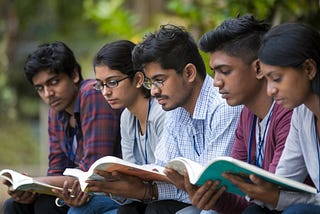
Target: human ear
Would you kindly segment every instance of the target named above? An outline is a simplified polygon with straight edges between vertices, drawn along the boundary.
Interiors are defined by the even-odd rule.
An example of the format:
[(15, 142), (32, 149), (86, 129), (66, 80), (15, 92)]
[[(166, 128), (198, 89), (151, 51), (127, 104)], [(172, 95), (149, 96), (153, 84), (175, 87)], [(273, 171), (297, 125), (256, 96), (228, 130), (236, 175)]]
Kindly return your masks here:
[(303, 68), (307, 75), (309, 79), (309, 80), (313, 80), (315, 78), (317, 71), (317, 63), (312, 59), (310, 58), (306, 60), (305, 61), (303, 65)]
[(264, 76), (261, 70), (260, 63), (261, 62), (257, 59), (258, 60), (254, 60), (252, 63), (252, 67), (253, 65), (255, 72), (256, 70), (256, 78), (259, 80), (264, 78)]
[(191, 82), (194, 81), (195, 78), (197, 73), (196, 68), (192, 63), (188, 63), (184, 68), (183, 72), (183, 76), (185, 76), (187, 80)]
[(144, 73), (139, 71), (135, 73), (135, 78), (134, 78), (135, 80), (136, 88), (140, 88), (143, 84), (144, 80), (145, 76), (144, 78)]
[(78, 84), (80, 81), (80, 76), (79, 72), (77, 68), (74, 68), (72, 75), (72, 79), (75, 84)]

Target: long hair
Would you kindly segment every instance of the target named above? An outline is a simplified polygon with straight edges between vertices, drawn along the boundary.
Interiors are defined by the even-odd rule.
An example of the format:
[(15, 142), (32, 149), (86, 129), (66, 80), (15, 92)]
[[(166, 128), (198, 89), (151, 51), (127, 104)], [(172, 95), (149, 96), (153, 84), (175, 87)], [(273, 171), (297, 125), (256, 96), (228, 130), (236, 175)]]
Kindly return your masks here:
[[(118, 70), (122, 73), (128, 75), (131, 80), (132, 80), (137, 71), (142, 71), (140, 67), (141, 66), (134, 66), (133, 62), (132, 61), (132, 51), (135, 46), (135, 44), (130, 41), (126, 40), (117, 40), (119, 41), (112, 42), (104, 45), (98, 52), (95, 56), (93, 60), (93, 65), (94, 67), (104, 65), (108, 66), (109, 68), (114, 70)], [(147, 89), (143, 87), (141, 87), (141, 91), (142, 90), (145, 97), (148, 98), (152, 95), (150, 95), (150, 90)]]
[(305, 24), (299, 23), (286, 23), (274, 27), (264, 36), (259, 54), (259, 58), (263, 63), (275, 66), (301, 68), (306, 59), (311, 59), (315, 61), (317, 66), (317, 72), (315, 77), (312, 81), (312, 90), (320, 97), (320, 77), (319, 73), (320, 63), (320, 35), (318, 31), (309, 26)]

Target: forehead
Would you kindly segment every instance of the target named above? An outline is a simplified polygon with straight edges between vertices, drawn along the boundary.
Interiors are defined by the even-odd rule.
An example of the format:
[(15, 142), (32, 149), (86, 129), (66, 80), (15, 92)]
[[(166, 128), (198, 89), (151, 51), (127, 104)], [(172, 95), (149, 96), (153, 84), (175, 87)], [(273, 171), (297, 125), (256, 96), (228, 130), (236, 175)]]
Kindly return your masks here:
[(55, 73), (50, 71), (51, 70), (42, 70), (40, 71), (33, 76), (32, 80), (34, 85), (42, 85), (44, 84), (49, 80), (53, 78), (58, 76), (61, 77), (66, 76), (67, 78), (67, 76), (60, 73), (60, 74)]
[(277, 73), (282, 72), (286, 69), (283, 67), (275, 66), (266, 64), (260, 61), (260, 67), (262, 72), (265, 76), (269, 76), (273, 74), (273, 73)]
[(223, 65), (228, 66), (237, 66), (244, 65), (244, 61), (241, 58), (233, 56), (230, 55), (225, 52), (221, 51), (217, 51), (210, 53), (210, 66), (211, 68), (215, 68), (215, 67)]
[(95, 75), (97, 79), (102, 79), (100, 80), (108, 79), (114, 77), (118, 77), (122, 75), (122, 72), (118, 71), (120, 70), (116, 70), (110, 69), (107, 65), (103, 65), (101, 66), (96, 66), (95, 69)]
[(151, 62), (153, 63), (148, 63), (143, 66), (144, 73), (145, 73), (148, 78), (153, 78), (160, 75), (165, 75), (169, 72), (165, 69), (163, 69), (159, 63)]

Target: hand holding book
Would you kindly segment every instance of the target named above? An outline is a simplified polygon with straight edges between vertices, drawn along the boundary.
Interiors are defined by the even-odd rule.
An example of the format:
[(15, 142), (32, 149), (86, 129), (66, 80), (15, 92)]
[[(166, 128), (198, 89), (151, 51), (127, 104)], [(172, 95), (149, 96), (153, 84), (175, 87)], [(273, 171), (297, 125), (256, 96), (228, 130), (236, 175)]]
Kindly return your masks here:
[(292, 191), (296, 191), (312, 193), (317, 193), (316, 189), (312, 187), (302, 183), (286, 178), (280, 177), (263, 169), (239, 160), (229, 157), (219, 157), (214, 159), (205, 166), (202, 166), (195, 162), (185, 158), (180, 157), (172, 160), (168, 162), (166, 167), (174, 169), (178, 172), (183, 175), (184, 169), (187, 170), (190, 182), (191, 183), (200, 186), (204, 184), (207, 180), (220, 181), (220, 186), (226, 186), (226, 191), (232, 193), (244, 196), (247, 194), (223, 176), (222, 177), (223, 173), (233, 173), (233, 176), (237, 178), (239, 182), (242, 181), (247, 184), (252, 182), (248, 179), (248, 175), (253, 174), (263, 179), (276, 185), (277, 188), (284, 189)]
[[(282, 187), (270, 182), (268, 182), (257, 176), (253, 174), (252, 174), (245, 179), (233, 173), (224, 173), (223, 176), (235, 185), (245, 193), (247, 199), (254, 200), (262, 201), (267, 204), (272, 206), (273, 208), (276, 207), (278, 200), (280, 190)], [(286, 190), (293, 191), (292, 189), (285, 187)]]
[(0, 171), (0, 175), (5, 181), (6, 179), (5, 184), (6, 184), (10, 183), (9, 188), (10, 191), (15, 191), (20, 190), (22, 191), (33, 192), (50, 195), (54, 195), (54, 194), (51, 190), (53, 189), (62, 190), (62, 188), (55, 186), (42, 182), (39, 181), (32, 177), (25, 175), (13, 170), (9, 169), (4, 169)]

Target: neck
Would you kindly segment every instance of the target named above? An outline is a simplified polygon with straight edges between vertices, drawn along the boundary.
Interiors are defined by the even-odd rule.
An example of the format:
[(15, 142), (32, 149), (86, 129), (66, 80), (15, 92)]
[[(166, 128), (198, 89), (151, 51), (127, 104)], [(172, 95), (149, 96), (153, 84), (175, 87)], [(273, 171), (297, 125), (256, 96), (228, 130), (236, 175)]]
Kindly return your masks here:
[(74, 109), (76, 102), (78, 94), (79, 89), (78, 91), (77, 89), (74, 93), (72, 100), (72, 101), (67, 107), (65, 110), (67, 112), (71, 115), (74, 115)]
[(320, 118), (320, 101), (319, 96), (313, 93), (309, 95), (304, 103), (314, 114), (319, 122)]
[(195, 83), (189, 87), (193, 87), (189, 89), (191, 93), (190, 93), (188, 97), (186, 98), (187, 102), (182, 105), (183, 108), (190, 113), (191, 117), (193, 115), (197, 101), (199, 97), (204, 81), (203, 81), (199, 79), (195, 81), (200, 81), (196, 83)]
[(255, 99), (250, 100), (250, 102), (246, 103), (245, 104), (246, 107), (252, 112), (260, 119), (264, 119), (265, 117), (268, 113), (271, 107), (273, 102), (274, 102), (273, 98), (267, 95), (266, 90), (264, 91), (260, 91), (263, 93), (259, 93), (255, 95)]
[(142, 95), (136, 98), (134, 103), (130, 106), (127, 107), (130, 112), (136, 117), (140, 125), (140, 129), (142, 134), (144, 134), (145, 133), (147, 120), (149, 108), (149, 99), (144, 98)]

